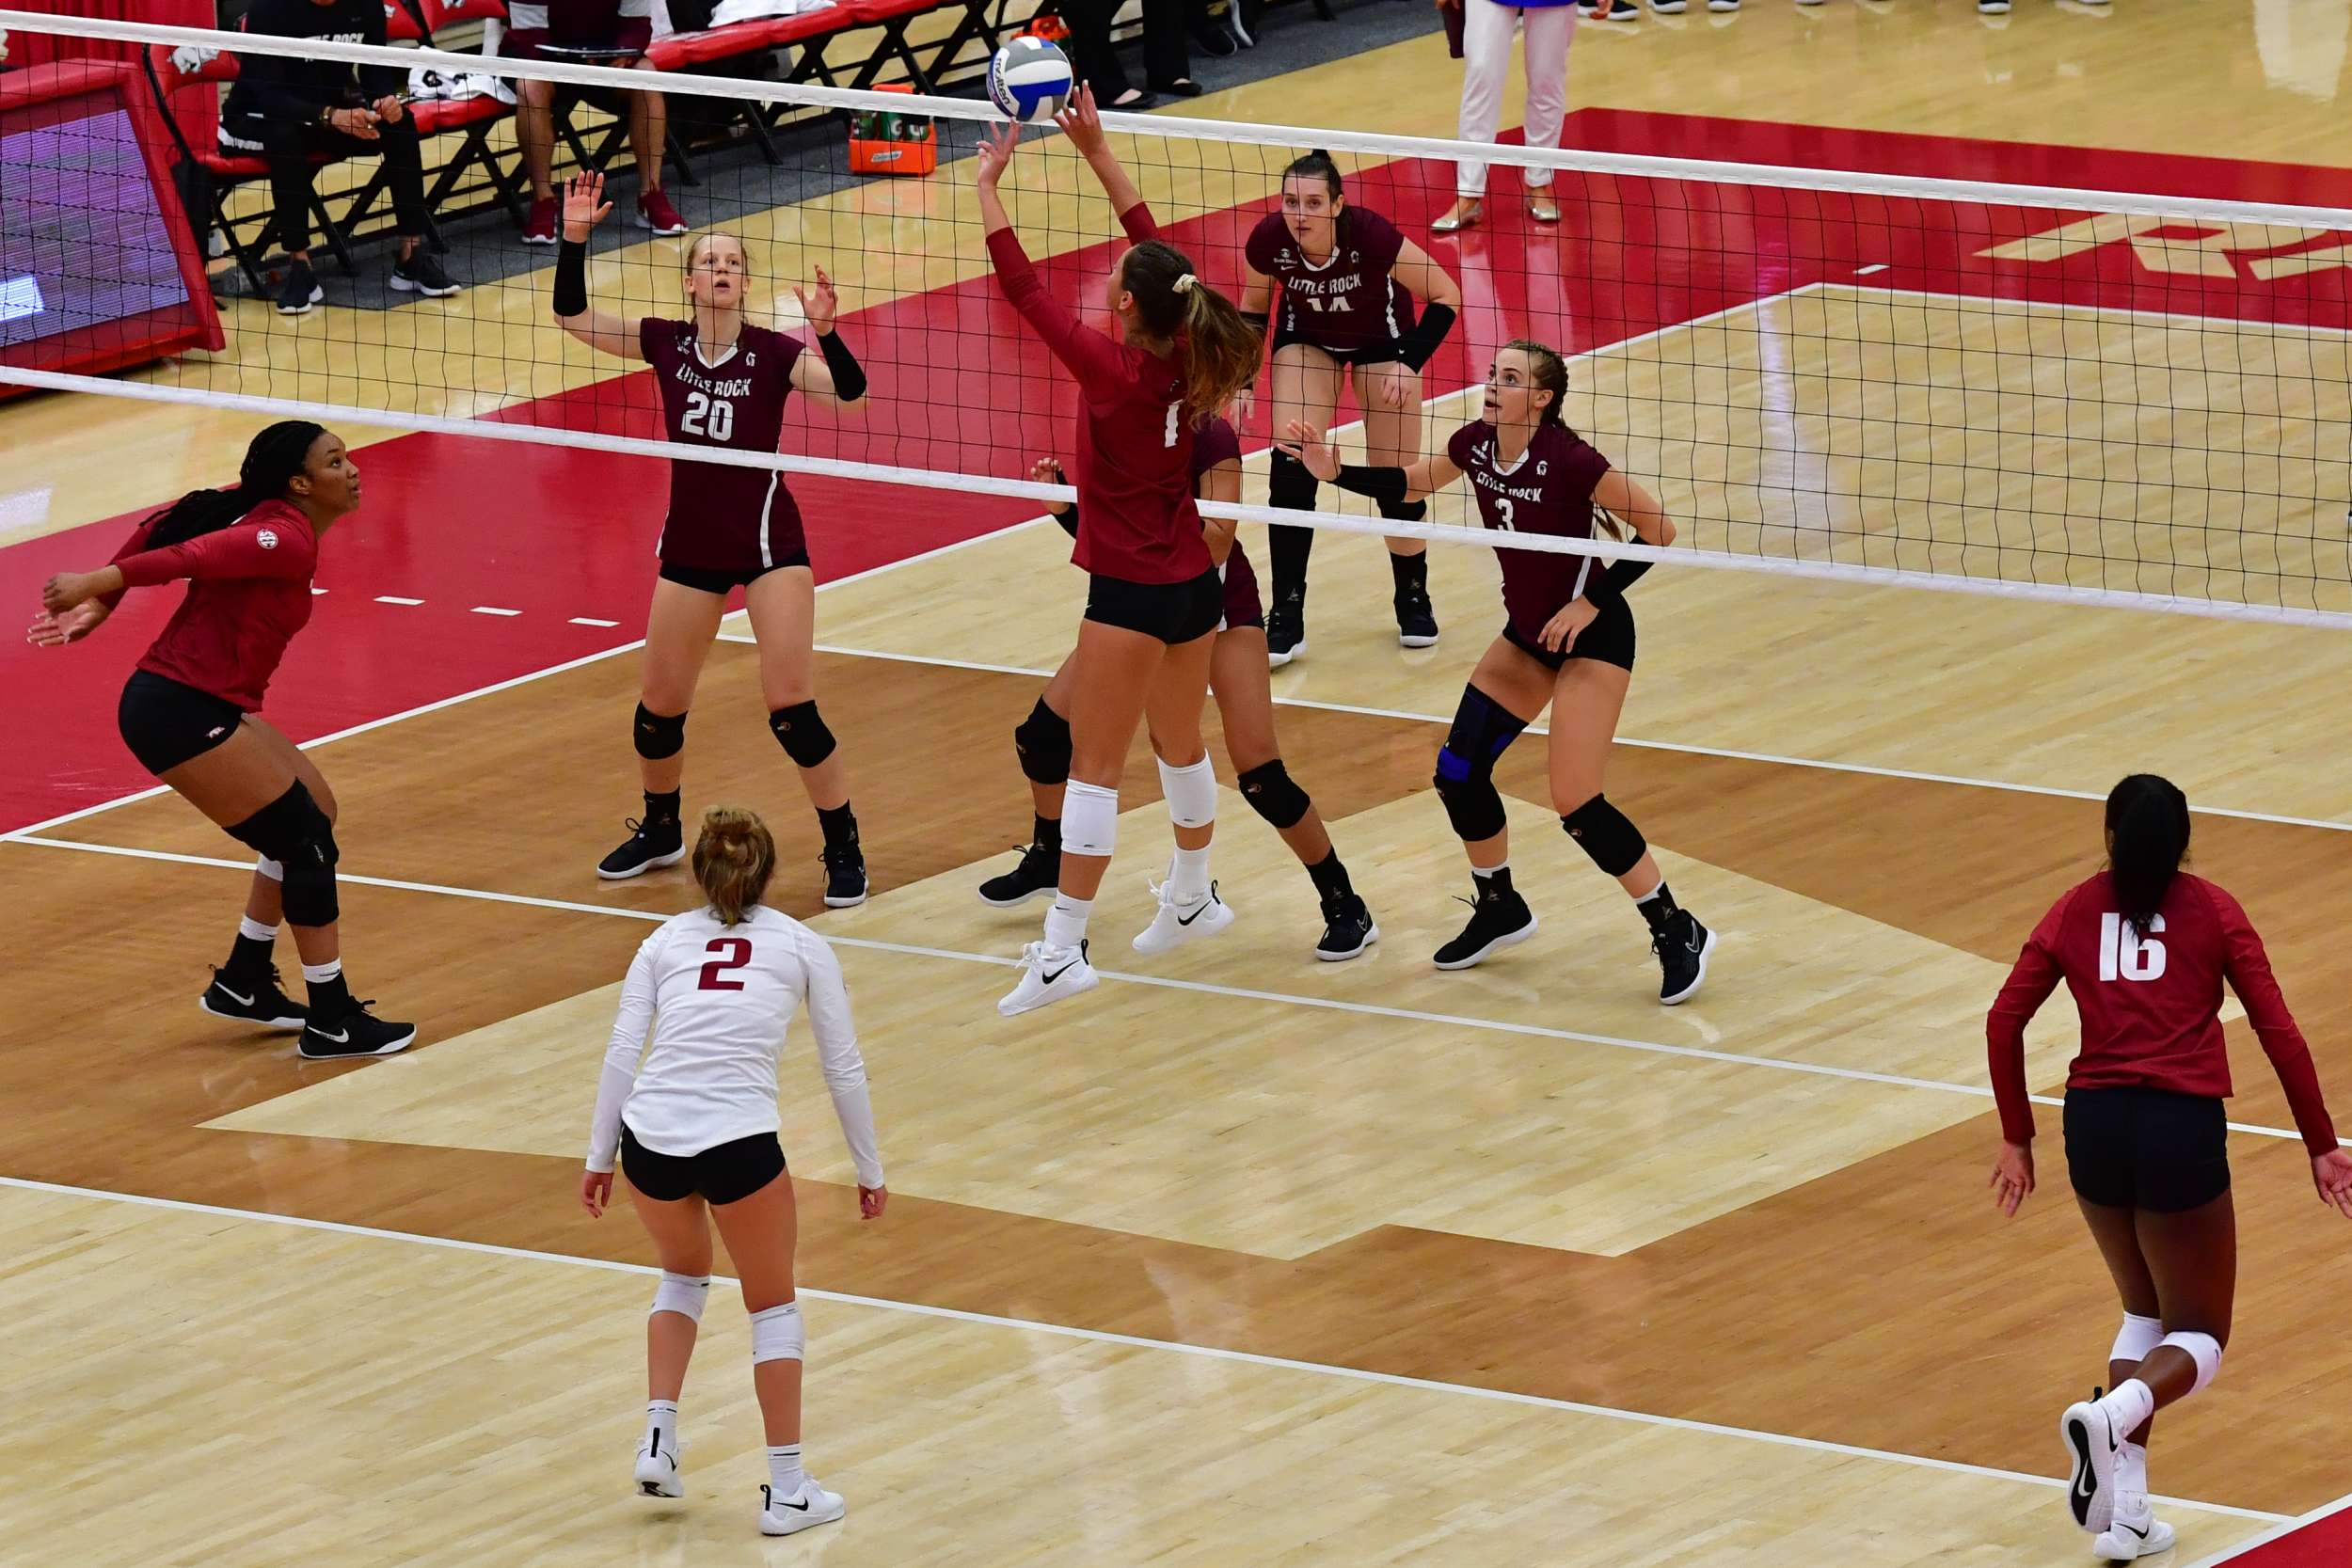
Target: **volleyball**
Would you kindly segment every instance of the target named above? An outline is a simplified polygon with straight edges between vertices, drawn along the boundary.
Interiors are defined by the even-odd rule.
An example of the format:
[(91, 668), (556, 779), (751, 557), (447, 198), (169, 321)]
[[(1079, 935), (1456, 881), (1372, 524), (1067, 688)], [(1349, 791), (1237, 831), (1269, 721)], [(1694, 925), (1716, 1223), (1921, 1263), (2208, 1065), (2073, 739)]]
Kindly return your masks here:
[(1068, 59), (1052, 41), (1025, 34), (1008, 41), (993, 56), (987, 75), (988, 93), (994, 105), (1009, 119), (1025, 123), (1047, 120), (1064, 108), (1073, 89), (1073, 75)]

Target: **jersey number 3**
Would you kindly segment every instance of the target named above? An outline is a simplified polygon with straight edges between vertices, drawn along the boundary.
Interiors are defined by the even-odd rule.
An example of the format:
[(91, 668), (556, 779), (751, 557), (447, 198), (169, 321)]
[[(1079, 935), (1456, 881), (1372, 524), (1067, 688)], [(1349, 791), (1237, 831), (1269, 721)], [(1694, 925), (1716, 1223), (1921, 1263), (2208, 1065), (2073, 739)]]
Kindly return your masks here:
[(740, 937), (723, 937), (711, 940), (705, 948), (707, 953), (726, 955), (701, 965), (698, 990), (740, 991), (746, 989), (743, 980), (724, 977), (731, 972), (743, 969), (749, 964), (753, 951), (751, 941)]
[(682, 433), (689, 436), (704, 436), (712, 441), (724, 442), (731, 437), (734, 410), (732, 401), (725, 398), (712, 398), (700, 391), (690, 391), (687, 395), (687, 409), (681, 420)]
[(2166, 928), (2162, 915), (2152, 915), (2146, 935), (2137, 934), (2117, 912), (2103, 912), (2100, 944), (2100, 980), (2147, 982), (2161, 979), (2167, 969), (2167, 952), (2163, 943), (2155, 940), (2154, 934)]

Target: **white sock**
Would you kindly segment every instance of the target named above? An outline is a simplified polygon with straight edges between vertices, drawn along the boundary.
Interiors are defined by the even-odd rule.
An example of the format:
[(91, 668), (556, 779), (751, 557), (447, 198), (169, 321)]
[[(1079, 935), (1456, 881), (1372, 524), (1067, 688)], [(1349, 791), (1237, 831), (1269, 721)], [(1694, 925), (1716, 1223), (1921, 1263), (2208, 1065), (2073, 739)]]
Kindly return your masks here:
[(310, 984), (324, 984), (338, 978), (342, 973), (340, 958), (319, 965), (305, 963), (301, 966), (303, 979)]
[(1492, 867), (1480, 867), (1473, 865), (1471, 869), (1475, 879), (1487, 879), (1509, 870), (1509, 863), (1507, 859)]
[(660, 1433), (667, 1433), (669, 1447), (674, 1450), (677, 1446), (678, 1404), (671, 1401), (649, 1401), (646, 1409), (646, 1429), (644, 1446), (652, 1447)]
[(799, 1495), (803, 1478), (801, 1444), (794, 1444), (768, 1447), (767, 1451), (771, 1474), (771, 1498), (778, 1502), (787, 1501)]
[(1189, 849), (1179, 847), (1174, 851), (1168, 883), (1169, 895), (1179, 907), (1189, 907), (1206, 901), (1210, 893), (1209, 869), (1212, 848), (1205, 846), (1198, 849)]
[(1058, 893), (1045, 918), (1043, 939), (1047, 946), (1058, 949), (1075, 949), (1086, 939), (1093, 900), (1076, 898), (1065, 893)]
[(264, 925), (247, 916), (240, 916), (239, 933), (242, 938), (255, 942), (274, 942), (279, 933), (279, 927), (275, 925)]
[(2128, 1516), (2137, 1519), (2145, 1511), (2147, 1489), (2147, 1449), (2143, 1445), (2127, 1441), (2121, 1446), (2115, 1471), (2116, 1511), (2118, 1517)]
[(2134, 1432), (2153, 1416), (2156, 1408), (2153, 1392), (2145, 1383), (2135, 1377), (2126, 1380), (2106, 1395), (2101, 1402), (2109, 1414), (2119, 1435)]

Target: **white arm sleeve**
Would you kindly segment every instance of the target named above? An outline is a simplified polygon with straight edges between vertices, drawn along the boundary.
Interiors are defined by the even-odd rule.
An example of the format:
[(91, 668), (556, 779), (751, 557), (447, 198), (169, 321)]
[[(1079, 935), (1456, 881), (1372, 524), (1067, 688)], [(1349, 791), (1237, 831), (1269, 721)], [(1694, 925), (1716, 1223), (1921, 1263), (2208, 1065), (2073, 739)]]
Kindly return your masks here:
[(609, 1173), (614, 1169), (621, 1137), (622, 1112), (636, 1074), (655, 1011), (654, 953), (660, 935), (659, 931), (641, 944), (623, 984), (617, 1015), (602, 1068), (586, 1163), (591, 1172)]
[(821, 938), (811, 932), (803, 953), (808, 981), (805, 1003), (822, 1069), (861, 1185), (872, 1189), (885, 1185), (864, 1063), (857, 1043), (847, 990), (837, 958)]

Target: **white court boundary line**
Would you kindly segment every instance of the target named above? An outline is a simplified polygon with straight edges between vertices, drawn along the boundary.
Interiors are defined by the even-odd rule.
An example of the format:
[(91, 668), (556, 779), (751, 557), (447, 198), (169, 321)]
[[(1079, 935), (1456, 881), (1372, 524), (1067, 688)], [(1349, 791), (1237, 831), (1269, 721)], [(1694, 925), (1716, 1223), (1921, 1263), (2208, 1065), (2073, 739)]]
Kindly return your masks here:
[(2249, 1557), (2257, 1549), (2290, 1536), (2307, 1527), (2352, 1509), (2352, 1494), (2300, 1515), (2291, 1518), (2274, 1528), (2192, 1564), (2190, 1568), (2213, 1568)]
[[(1613, 1420), (2062, 1490), (2066, 1480), (1913, 1454), (1513, 1391), (1019, 1318), (803, 1287), (800, 1295), (832, 1303), (992, 1327), (1045, 1334), (1122, 1348), (1159, 1351), (1205, 1359), (1577, 1414)], [(240, 1220), (529, 1261), (554, 1263), (644, 1276), (659, 1276), (659, 1266), (536, 1250), (278, 1213), (0, 1176), (0, 1185), (24, 1191)], [(2287, 1518), (2275, 1513), (2184, 1498), (2161, 1497), (2167, 1505), (2269, 1523)], [(713, 1275), (713, 1284), (736, 1286), (739, 1280)]]
[[(1104, 111), (1104, 129), (1139, 135), (1306, 150), (1312, 148), (1440, 162), (1470, 160), (1523, 167), (1718, 185), (1745, 185), (2166, 217), (2184, 222), (2245, 223), (2327, 230), (2352, 230), (2352, 210), (2280, 205), (1805, 167), (1712, 162), (1232, 121)], [(138, 43), (185, 44), (239, 54), (435, 69), (456, 75), (484, 70), (484, 54), (278, 38), (237, 32), (0, 9), (0, 29)], [(862, 109), (995, 124), (1002, 118), (983, 100), (760, 82), (665, 71), (660, 77), (668, 93), (840, 109)], [(644, 79), (629, 70), (496, 57), (495, 75), (627, 90), (644, 88)]]
[[(1106, 980), (1244, 1001), (1267, 1003), (1574, 1043), (1698, 1061), (1992, 1100), (1991, 1086), (1878, 1072), (1864, 1069), (1650, 1041), (1515, 1021), (1391, 1006), (1341, 998), (1311, 996), (1168, 976), (1100, 969), (1097, 973)], [(535, 909), (624, 918), (655, 925), (675, 917), (671, 913), (441, 884), (339, 872), (339, 883), (469, 899)], [(219, 869), (250, 876), (251, 862), (138, 847), (34, 836), (18, 836), (11, 841), (29, 847)], [(918, 958), (1012, 969), (1022, 961), (1015, 958), (821, 931), (834, 945)], [(2300, 1142), (2296, 1131), (2230, 1121), (2228, 1129), (2249, 1135)], [(2033, 1094), (2032, 1103), (2056, 1108), (2064, 1105), (2061, 1098)]]

